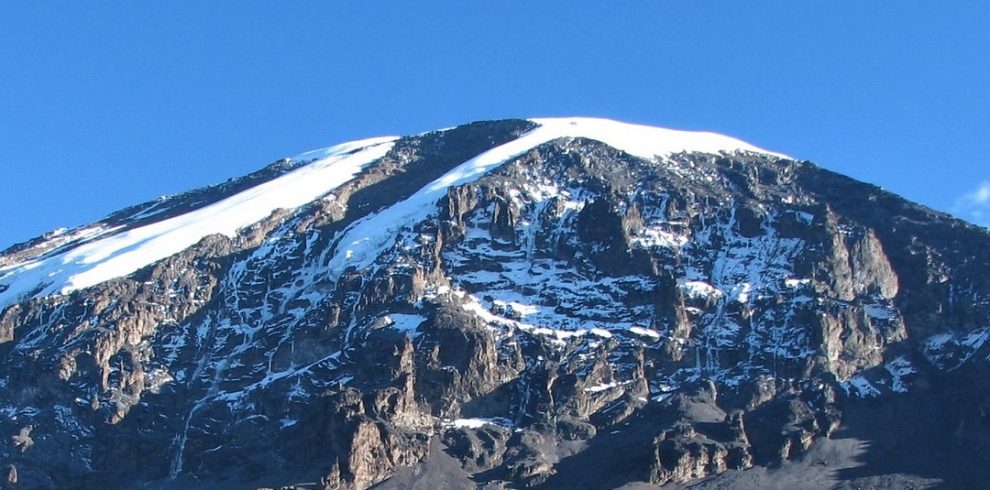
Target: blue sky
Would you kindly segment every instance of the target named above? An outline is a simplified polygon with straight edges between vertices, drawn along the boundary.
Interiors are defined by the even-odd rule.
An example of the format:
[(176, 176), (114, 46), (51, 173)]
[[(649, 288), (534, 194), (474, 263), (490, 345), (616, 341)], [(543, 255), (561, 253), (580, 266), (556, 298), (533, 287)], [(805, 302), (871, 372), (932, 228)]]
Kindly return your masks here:
[(675, 128), (714, 130), (868, 181), (930, 206), (990, 225), (990, 2), (691, 2), (651, 1), (589, 2), (507, 0), (496, 2), (431, 1), (417, 2), (326, 1), (262, 2), (0, 2), (0, 244), (1, 248), (57, 227), (85, 224), (127, 205), (245, 174), (281, 157), (351, 139), (387, 134), (409, 134), (481, 119), (561, 115), (597, 116)]

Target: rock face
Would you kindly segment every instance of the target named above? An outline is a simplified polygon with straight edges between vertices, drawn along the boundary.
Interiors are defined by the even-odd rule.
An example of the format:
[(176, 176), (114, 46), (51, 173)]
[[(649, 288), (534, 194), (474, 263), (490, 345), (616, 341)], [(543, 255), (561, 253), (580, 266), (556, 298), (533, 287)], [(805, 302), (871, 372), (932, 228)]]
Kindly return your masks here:
[[(637, 146), (638, 129), (599, 120), (479, 122), (394, 141), (383, 156), (362, 166), (354, 177), (299, 208), (281, 209), (232, 235), (207, 235), (183, 251), (85, 288), (45, 294), (47, 283), (0, 306), (0, 486), (13, 488), (227, 486), (347, 489), (400, 488), (407, 468), (444, 478), (407, 485), (500, 488), (613, 488), (630, 484), (675, 485), (802, 461), (819, 445), (851, 433), (881, 448), (915, 446), (936, 463), (918, 467), (907, 453), (862, 456), (877, 471), (844, 475), (867, 486), (883, 484), (877, 475), (909, 474), (963, 486), (981, 480), (990, 437), (990, 391), (986, 378), (990, 333), (990, 233), (807, 163), (741, 145), (714, 150), (704, 144), (651, 157)], [(282, 161), (241, 179), (123, 210), (94, 225), (17, 244), (0, 256), (0, 292), (18, 287), (19, 274), (33, 263), (47, 267), (75, 249), (215, 205), (320, 162), (319, 157)], [(938, 419), (938, 431), (920, 416), (882, 416), (905, 402)], [(580, 127), (611, 127), (625, 138), (592, 138)], [(941, 457), (956, 459), (953, 474), (939, 472)], [(647, 137), (696, 138), (672, 131)], [(872, 429), (878, 419), (890, 425), (882, 434)]]

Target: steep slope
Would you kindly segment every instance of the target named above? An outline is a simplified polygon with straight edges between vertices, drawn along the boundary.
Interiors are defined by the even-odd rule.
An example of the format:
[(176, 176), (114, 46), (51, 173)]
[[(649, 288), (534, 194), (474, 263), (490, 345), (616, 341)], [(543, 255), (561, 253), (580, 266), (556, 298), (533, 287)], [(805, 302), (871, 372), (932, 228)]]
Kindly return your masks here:
[[(893, 481), (967, 484), (984, 476), (990, 394), (983, 377), (990, 352), (990, 236), (985, 230), (909, 203), (879, 189), (721, 135), (672, 131), (590, 118), (487, 121), (411, 137), (370, 139), (301, 155), (234, 182), (126, 209), (94, 225), (43, 237), (9, 249), (0, 259), (0, 423), (0, 457), (18, 487), (299, 486), (325, 488), (419, 485), (573, 488), (682, 484), (713, 476), (736, 487), (760, 468), (790, 468), (846, 439), (873, 444), (820, 484), (880, 485)], [(929, 466), (918, 464), (909, 445), (935, 448)], [(901, 406), (919, 406), (919, 413), (897, 416), (883, 432), (875, 429)]]

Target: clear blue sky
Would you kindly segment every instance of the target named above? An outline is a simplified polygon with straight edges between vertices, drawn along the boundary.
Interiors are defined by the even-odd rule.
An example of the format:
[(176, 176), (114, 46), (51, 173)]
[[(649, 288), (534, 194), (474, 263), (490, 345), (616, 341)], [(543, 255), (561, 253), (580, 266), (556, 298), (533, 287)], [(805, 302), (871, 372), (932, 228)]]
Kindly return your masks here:
[(2, 2), (0, 10), (0, 249), (53, 228), (89, 223), (123, 206), (247, 173), (281, 157), (350, 139), (387, 134), (409, 134), (481, 119), (557, 115), (599, 116), (669, 127), (719, 131), (876, 184), (933, 207), (990, 222), (990, 175), (990, 2), (832, 1), (823, 2), (523, 1), (472, 2), (422, 1)]

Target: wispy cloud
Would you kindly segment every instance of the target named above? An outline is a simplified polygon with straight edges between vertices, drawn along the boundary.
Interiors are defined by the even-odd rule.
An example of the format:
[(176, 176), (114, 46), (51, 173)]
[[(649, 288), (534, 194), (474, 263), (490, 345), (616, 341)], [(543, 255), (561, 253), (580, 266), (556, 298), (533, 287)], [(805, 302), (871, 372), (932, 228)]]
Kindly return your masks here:
[(962, 218), (977, 224), (990, 227), (990, 181), (984, 181), (978, 185), (976, 189), (961, 196), (956, 202), (953, 208), (953, 212)]

